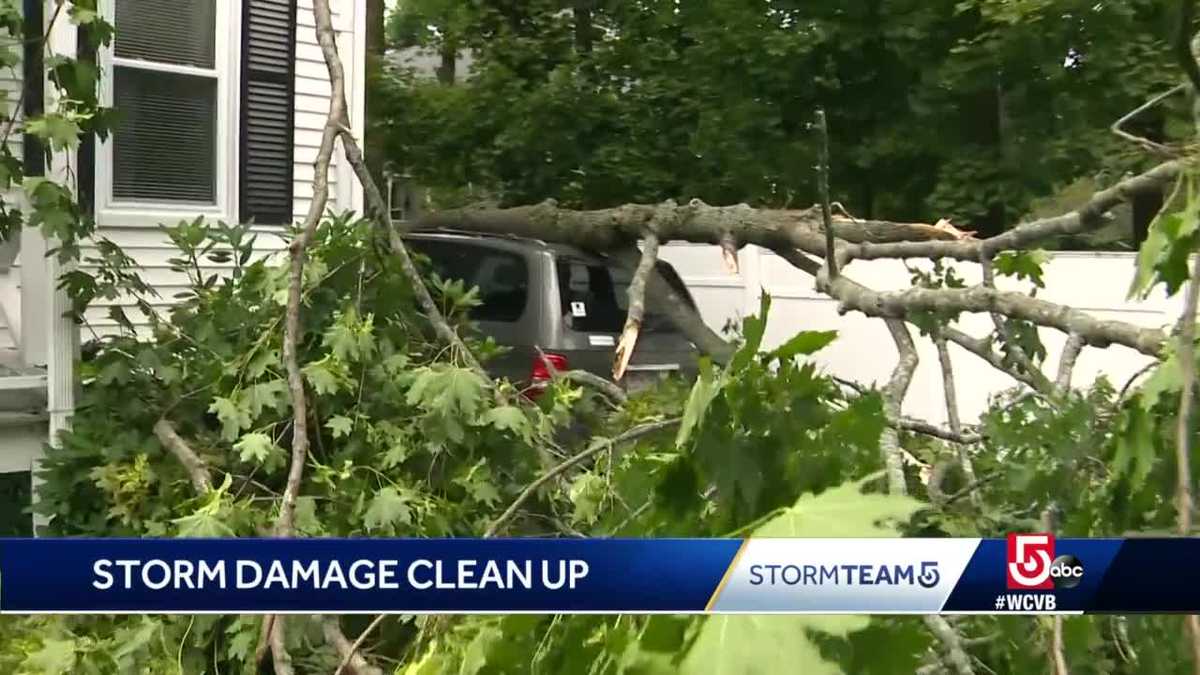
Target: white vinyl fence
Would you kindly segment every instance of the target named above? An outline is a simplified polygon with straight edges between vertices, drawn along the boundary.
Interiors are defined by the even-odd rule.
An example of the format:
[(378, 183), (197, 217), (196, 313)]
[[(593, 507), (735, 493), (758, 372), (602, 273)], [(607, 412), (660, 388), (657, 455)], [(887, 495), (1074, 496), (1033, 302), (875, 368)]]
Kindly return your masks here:
[[(674, 265), (689, 287), (707, 323), (716, 330), (758, 310), (760, 289), (773, 296), (764, 347), (774, 346), (801, 330), (838, 330), (839, 338), (816, 357), (829, 373), (866, 384), (885, 384), (898, 357), (884, 322), (854, 312), (839, 316), (836, 302), (814, 290), (813, 279), (769, 251), (749, 246), (739, 254), (739, 274), (727, 273), (717, 246), (674, 243), (661, 249), (661, 257)], [(1059, 252), (1043, 267), (1045, 286), (1038, 294), (1044, 299), (1073, 306), (1101, 318), (1112, 318), (1147, 326), (1164, 327), (1175, 322), (1182, 307), (1182, 294), (1168, 300), (1160, 287), (1147, 302), (1128, 301), (1125, 296), (1134, 271), (1134, 253)], [(989, 396), (1014, 385), (1013, 381), (972, 354), (950, 344), (962, 419), (973, 422), (986, 407)], [(903, 413), (936, 422), (946, 422), (944, 397), (936, 351), (931, 341), (912, 330), (921, 359), (903, 406)], [(1077, 363), (1072, 384), (1083, 387), (1103, 374), (1118, 388), (1151, 359), (1123, 346), (1113, 346), (1106, 349), (1085, 348)], [(853, 261), (844, 274), (876, 290), (901, 290), (910, 286), (910, 275), (901, 260)], [(1065, 334), (1043, 328), (1040, 335), (1048, 353), (1045, 371), (1053, 379)], [(958, 325), (973, 336), (984, 337), (993, 327), (987, 315), (964, 315)], [(964, 263), (951, 263), (968, 284), (980, 283), (979, 265)], [(1000, 277), (996, 282), (1000, 289), (1027, 290), (1030, 284)], [(929, 261), (911, 260), (909, 264), (930, 268)]]

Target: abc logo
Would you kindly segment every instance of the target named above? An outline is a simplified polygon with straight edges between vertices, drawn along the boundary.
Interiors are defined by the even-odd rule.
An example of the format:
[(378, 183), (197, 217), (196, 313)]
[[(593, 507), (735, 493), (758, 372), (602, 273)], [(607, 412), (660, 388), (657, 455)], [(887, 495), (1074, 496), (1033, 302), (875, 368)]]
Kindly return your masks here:
[(1055, 589), (1068, 589), (1076, 587), (1081, 581), (1085, 571), (1080, 561), (1074, 555), (1064, 554), (1055, 558), (1050, 567), (1050, 575)]

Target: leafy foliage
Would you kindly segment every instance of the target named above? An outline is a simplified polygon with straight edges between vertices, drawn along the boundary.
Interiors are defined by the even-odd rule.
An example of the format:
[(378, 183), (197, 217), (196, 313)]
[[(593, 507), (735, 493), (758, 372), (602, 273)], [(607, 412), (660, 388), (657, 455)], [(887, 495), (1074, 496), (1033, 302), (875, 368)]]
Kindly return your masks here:
[[(592, 207), (669, 199), (776, 206), (814, 204), (815, 139), (809, 126), (816, 106), (829, 111), (833, 198), (866, 218), (877, 214), (933, 222), (944, 216), (987, 235), (1017, 222), (1033, 202), (1082, 177), (1107, 182), (1147, 160), (1108, 131), (1111, 122), (1176, 81), (1168, 43), (1174, 9), (1160, 0), (1097, 4), (1086, 0), (799, 3), (793, 0), (677, 2), (670, 0), (583, 3), (546, 0), (516, 3), (403, 2), (392, 20), (391, 45), (471, 55), (471, 67), (453, 87), (400, 70), (381, 84), (389, 157), (404, 157), (404, 168), (442, 204), (487, 200), (518, 205), (552, 197), (565, 205)], [(1190, 136), (1188, 109), (1173, 100), (1139, 132), (1167, 139)]]

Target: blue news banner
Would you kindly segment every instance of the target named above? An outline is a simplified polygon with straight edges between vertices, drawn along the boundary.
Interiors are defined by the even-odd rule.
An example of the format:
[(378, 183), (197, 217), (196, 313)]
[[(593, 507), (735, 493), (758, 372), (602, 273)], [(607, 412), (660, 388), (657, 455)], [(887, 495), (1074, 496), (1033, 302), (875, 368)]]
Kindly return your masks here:
[(1074, 613), (1200, 612), (1200, 539), (1056, 539), (1050, 534), (1029, 533), (1001, 539), (405, 539), (0, 539), (0, 613), (853, 613), (876, 614), (939, 613)]

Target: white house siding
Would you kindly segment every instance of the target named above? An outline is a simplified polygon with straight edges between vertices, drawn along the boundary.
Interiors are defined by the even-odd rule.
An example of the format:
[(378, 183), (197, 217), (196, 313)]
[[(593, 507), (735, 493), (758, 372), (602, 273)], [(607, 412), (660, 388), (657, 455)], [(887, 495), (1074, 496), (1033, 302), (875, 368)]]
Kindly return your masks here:
[[(313, 162), (317, 153), (329, 103), (330, 89), (327, 69), (317, 41), (311, 0), (299, 0), (297, 10), (295, 96), (294, 100), (293, 213), (296, 220), (302, 220), (307, 213), (312, 197)], [(169, 308), (174, 296), (186, 288), (186, 277), (169, 269), (168, 261), (177, 251), (166, 236), (151, 223), (108, 224), (101, 228), (103, 235), (116, 243), (142, 266), (141, 276), (161, 295), (152, 302), (160, 311)], [(361, 140), (364, 106), (363, 50), (365, 45), (365, 12), (363, 0), (331, 0), (340, 56), (344, 63), (349, 111), (356, 134)], [(363, 211), (360, 191), (338, 144), (329, 175), (330, 198), (326, 209)], [(110, 305), (119, 304), (138, 327), (145, 327), (144, 318), (128, 297), (112, 301), (100, 300), (85, 312), (88, 322), (81, 335), (82, 340), (117, 331), (117, 324), (109, 317)], [(286, 247), (280, 235), (281, 227), (256, 227), (256, 247), (265, 254), (280, 252)], [(231, 266), (208, 262), (203, 267), (207, 273), (224, 271)], [(163, 217), (164, 224), (178, 223), (178, 216)]]
[[(19, 272), (14, 269), (17, 242), (0, 245), (0, 360), (17, 347), (17, 331), (19, 327)], [(0, 99), (4, 101), (4, 115), (15, 117), (14, 129), (19, 131), (10, 134), (8, 141), (9, 150), (18, 158), (23, 156), (23, 136), (19, 130), (21, 116), (22, 62), (0, 70)], [(18, 186), (3, 192), (2, 197), (7, 204), (21, 199), (21, 193)], [(20, 51), (21, 47), (16, 40), (7, 37), (0, 42), (4, 47)]]
[[(717, 247), (673, 243), (663, 248), (661, 256), (674, 264), (695, 297), (706, 323), (719, 331), (727, 322), (759, 311), (759, 288), (771, 294), (773, 300), (765, 336), (766, 347), (775, 346), (801, 330), (838, 330), (838, 339), (815, 358), (830, 373), (859, 382), (885, 384), (896, 361), (896, 349), (883, 322), (855, 312), (839, 316), (836, 302), (814, 290), (812, 279), (772, 253), (750, 246), (740, 254), (740, 274), (726, 274)], [(1114, 318), (1145, 326), (1164, 327), (1174, 322), (1182, 308), (1182, 298), (1166, 299), (1161, 291), (1145, 302), (1127, 301), (1125, 296), (1134, 271), (1134, 253), (1057, 253), (1044, 268), (1046, 287), (1038, 297), (1073, 306), (1101, 318)], [(960, 407), (964, 420), (974, 421), (986, 408), (989, 395), (1014, 385), (1013, 381), (976, 357), (952, 344), (950, 349), (955, 370)], [(936, 352), (929, 339), (915, 335), (921, 360), (904, 403), (904, 413), (939, 422), (946, 422), (945, 402)], [(1127, 347), (1114, 346), (1104, 350), (1086, 348), (1076, 364), (1074, 384), (1087, 385), (1103, 374), (1118, 387), (1151, 360)], [(901, 261), (855, 261), (844, 271), (847, 276), (876, 290), (899, 290), (909, 287), (910, 276)], [(1040, 333), (1048, 352), (1046, 371), (1053, 377), (1065, 336), (1056, 330), (1044, 329)], [(964, 315), (959, 325), (971, 335), (984, 336), (993, 328), (989, 318), (983, 315)], [(968, 283), (980, 283), (978, 265), (957, 263), (955, 267)], [(1029, 285), (1000, 277), (996, 282), (1001, 289), (1026, 290)], [(909, 261), (928, 268), (929, 262)]]

